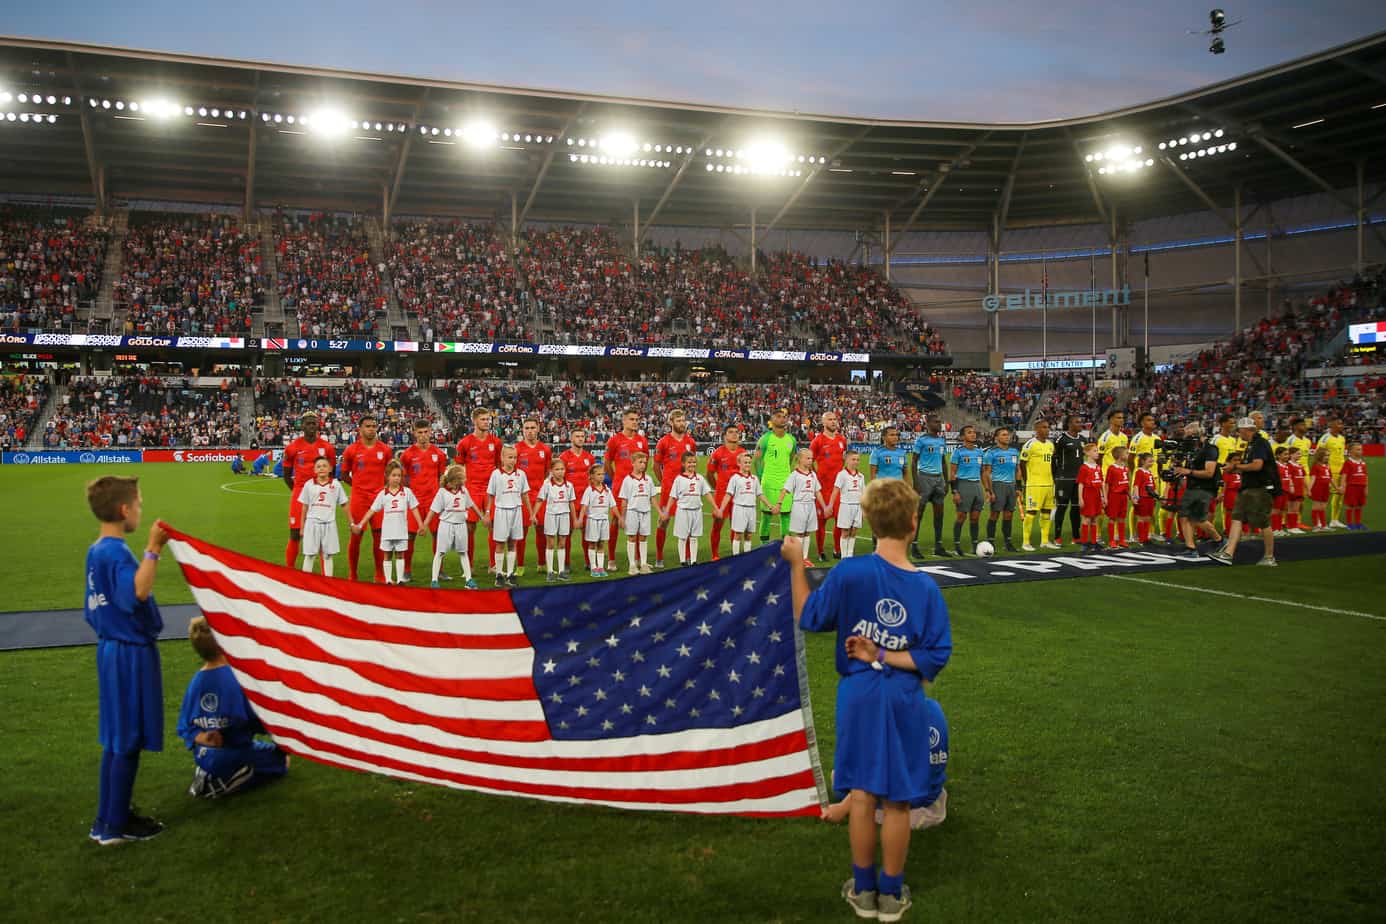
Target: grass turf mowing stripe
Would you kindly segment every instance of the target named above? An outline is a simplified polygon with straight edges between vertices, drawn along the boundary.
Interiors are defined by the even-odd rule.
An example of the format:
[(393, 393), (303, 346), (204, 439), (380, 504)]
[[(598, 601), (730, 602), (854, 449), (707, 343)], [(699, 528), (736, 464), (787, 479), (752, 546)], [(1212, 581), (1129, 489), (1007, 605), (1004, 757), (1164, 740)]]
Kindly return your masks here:
[(1358, 611), (1332, 607), (1321, 606), (1288, 600), (1270, 598), (1150, 579), (1121, 575), (1104, 575), (1112, 579), (1190, 591), (1196, 593), (1213, 595), (1270, 604), (1277, 606), (1286, 606), (1331, 613), (1355, 616), (1371, 620), (1386, 621), (1386, 617)]

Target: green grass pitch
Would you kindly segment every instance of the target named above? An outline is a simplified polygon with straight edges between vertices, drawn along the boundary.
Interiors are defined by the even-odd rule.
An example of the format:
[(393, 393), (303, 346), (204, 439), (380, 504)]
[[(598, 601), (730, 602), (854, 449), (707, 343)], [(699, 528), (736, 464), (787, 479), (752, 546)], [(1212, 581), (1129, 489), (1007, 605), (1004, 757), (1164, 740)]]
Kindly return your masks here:
[[(915, 836), (907, 872), (918, 921), (1379, 919), (1386, 894), (1379, 868), (1386, 842), (1386, 725), (1386, 604), (1378, 557), (1143, 576), (1156, 585), (1105, 577), (948, 590), (956, 653), (933, 690), (951, 722), (950, 817), (940, 828)], [(288, 781), (223, 803), (195, 802), (184, 795), (192, 763), (171, 732), (182, 690), (197, 661), (185, 642), (163, 648), (168, 751), (144, 756), (135, 798), (170, 826), (156, 841), (103, 851), (84, 839), (96, 799), (96, 698), (93, 648), (0, 653), (1, 885), (7, 920), (47, 921), (118, 915), (158, 920), (809, 921), (852, 919), (836, 894), (848, 871), (846, 831), (813, 821), (711, 819), (550, 805), (401, 783), (296, 761)], [(12, 579), (4, 610), (79, 607), (82, 555), (96, 531), (81, 494), (93, 466), (0, 467)], [(147, 524), (158, 516), (203, 538), (274, 561), (282, 560), (287, 492), (279, 482), (232, 477), (222, 465), (145, 465), (119, 469), (142, 477)], [(834, 683), (831, 638), (808, 637), (813, 704), (825, 763), (832, 763)], [(156, 593), (165, 604), (190, 600), (176, 567), (165, 562)], [(1258, 600), (1204, 595), (1202, 589), (1254, 595)], [(1380, 501), (1368, 524), (1386, 526)], [(533, 551), (525, 584), (535, 583)]]

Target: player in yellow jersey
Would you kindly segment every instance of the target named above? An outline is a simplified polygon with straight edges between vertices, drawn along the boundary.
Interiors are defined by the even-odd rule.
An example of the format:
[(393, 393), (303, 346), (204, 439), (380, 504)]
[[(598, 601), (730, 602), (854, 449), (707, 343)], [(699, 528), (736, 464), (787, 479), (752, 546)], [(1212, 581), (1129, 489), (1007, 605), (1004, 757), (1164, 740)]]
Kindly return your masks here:
[(1041, 418), (1035, 424), (1035, 435), (1024, 444), (1019, 455), (1018, 475), (1022, 484), (1021, 496), (1023, 522), (1022, 547), (1023, 551), (1035, 551), (1031, 543), (1034, 521), (1038, 514), (1040, 521), (1040, 543), (1043, 548), (1059, 549), (1061, 544), (1051, 541), (1050, 533), (1055, 507), (1055, 483), (1052, 466), (1054, 455), (1054, 445), (1049, 439), (1049, 423)]
[[(1331, 483), (1337, 484), (1346, 456), (1347, 443), (1343, 430), (1343, 421), (1335, 416), (1329, 420), (1328, 429), (1318, 440), (1315, 448), (1326, 448), (1329, 454), (1328, 462), (1331, 475)], [(1346, 524), (1340, 520), (1343, 507), (1343, 493), (1334, 493), (1331, 498), (1329, 528), (1346, 528)]]
[[(1307, 435), (1308, 423), (1301, 417), (1295, 417), (1290, 420), (1291, 435), (1286, 444), (1291, 451), (1292, 457), (1296, 448), (1300, 453), (1300, 461), (1307, 473), (1313, 453), (1313, 444)], [(1293, 512), (1302, 516), (1303, 512), (1302, 505), (1300, 509)], [(1307, 517), (1299, 517), (1307, 521)], [(1306, 496), (1303, 500), (1308, 500)]]
[(1219, 466), (1225, 465), (1230, 453), (1241, 450), (1239, 436), (1234, 432), (1235, 418), (1229, 414), (1221, 414), (1218, 419), (1219, 432), (1211, 441), (1218, 450), (1219, 456)]
[[(1153, 413), (1146, 412), (1139, 415), (1138, 424), (1140, 429), (1129, 438), (1127, 460), (1132, 466), (1132, 476), (1141, 454), (1151, 454), (1155, 459), (1154, 472), (1158, 473), (1161, 454), (1157, 445), (1160, 441), (1160, 435), (1156, 433), (1156, 422)], [(1129, 504), (1128, 525), (1127, 535), (1137, 535), (1134, 524), (1136, 504)], [(1158, 495), (1162, 489), (1157, 474), (1155, 488)]]
[(1108, 416), (1108, 429), (1098, 437), (1097, 445), (1101, 455), (1101, 470), (1104, 477), (1107, 470), (1113, 462), (1113, 451), (1119, 447), (1128, 447), (1129, 440), (1123, 429), (1125, 417), (1124, 413), (1120, 411), (1112, 411)]

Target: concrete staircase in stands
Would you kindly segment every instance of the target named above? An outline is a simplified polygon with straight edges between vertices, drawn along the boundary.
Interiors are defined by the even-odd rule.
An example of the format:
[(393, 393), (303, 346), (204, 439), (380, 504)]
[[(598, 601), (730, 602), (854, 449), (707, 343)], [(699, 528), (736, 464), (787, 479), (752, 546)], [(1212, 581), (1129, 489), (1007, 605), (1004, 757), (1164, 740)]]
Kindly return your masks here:
[(298, 331), (296, 323), (293, 331), (289, 331), (280, 293), (278, 258), (278, 252), (271, 222), (261, 224), (260, 237), (264, 272), (268, 281), (264, 310), (253, 326), (252, 332), (256, 337), (273, 336), (285, 337), (297, 335)]
[[(417, 340), (419, 336), (419, 326), (416, 318), (406, 316), (398, 299), (391, 276), (387, 267), (382, 273), (382, 283), (385, 287), (387, 296), (387, 312), (386, 323), (388, 339), (396, 339), (400, 333), (404, 335), (402, 339)], [(369, 217), (365, 219), (365, 229), (370, 249), (371, 260), (377, 266), (387, 266), (385, 235), (377, 219)]]
[(91, 330), (94, 321), (98, 327), (104, 325), (108, 332), (115, 333), (120, 331), (115, 324), (115, 311), (113, 297), (114, 286), (123, 271), (124, 255), (124, 242), (128, 234), (129, 211), (122, 209), (110, 213), (110, 237), (102, 270), (101, 285), (86, 318), (78, 318), (79, 326)]
[(53, 415), (62, 405), (67, 393), (67, 388), (64, 384), (55, 387), (45, 404), (32, 430), (28, 435), (25, 446), (29, 449), (43, 449), (43, 442), (42, 438)]

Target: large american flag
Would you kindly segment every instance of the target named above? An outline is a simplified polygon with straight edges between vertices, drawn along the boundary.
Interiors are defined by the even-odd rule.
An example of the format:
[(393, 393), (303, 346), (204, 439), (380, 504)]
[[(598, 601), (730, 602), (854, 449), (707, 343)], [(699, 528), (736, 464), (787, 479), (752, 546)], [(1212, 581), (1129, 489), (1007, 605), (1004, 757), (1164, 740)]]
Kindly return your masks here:
[(808, 695), (801, 640), (793, 624), (787, 571), (774, 545), (718, 562), (643, 577), (529, 590), (454, 591), (388, 587), (320, 577), (261, 561), (169, 528), (171, 549), (259, 717), (281, 748), (325, 764), (486, 793), (643, 810), (758, 816), (818, 815), (825, 796)]

